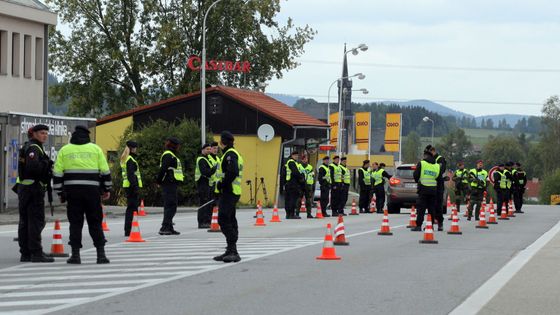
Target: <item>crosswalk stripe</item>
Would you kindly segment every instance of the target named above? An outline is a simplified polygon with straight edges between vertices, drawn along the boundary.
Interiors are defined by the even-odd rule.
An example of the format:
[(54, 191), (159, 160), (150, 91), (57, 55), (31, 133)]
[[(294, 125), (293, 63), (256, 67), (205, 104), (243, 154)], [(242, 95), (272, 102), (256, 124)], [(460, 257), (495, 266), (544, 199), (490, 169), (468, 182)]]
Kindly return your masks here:
[(116, 291), (128, 288), (129, 287), (122, 287), (120, 288), (113, 288), (91, 289), (79, 289), (71, 288), (68, 290), (46, 291), (34, 291), (18, 292), (4, 293), (1, 298), (16, 297), (30, 297), (39, 296), (62, 295), (75, 295), (97, 293), (107, 293)]
[(28, 284), (0, 286), (0, 290), (13, 290), (26, 289), (49, 288), (72, 287), (74, 288), (78, 286), (80, 287), (87, 286), (113, 286), (118, 285), (141, 284), (146, 283), (152, 281), (148, 279), (146, 280), (135, 280), (113, 281), (99, 281), (81, 282), (75, 281), (67, 283), (56, 283), (34, 284), (30, 285)]
[(25, 301), (16, 301), (0, 302), (0, 307), (13, 306), (36, 305), (54, 305), (72, 303), (87, 301), (89, 299), (87, 298), (64, 298), (62, 299), (37, 300)]

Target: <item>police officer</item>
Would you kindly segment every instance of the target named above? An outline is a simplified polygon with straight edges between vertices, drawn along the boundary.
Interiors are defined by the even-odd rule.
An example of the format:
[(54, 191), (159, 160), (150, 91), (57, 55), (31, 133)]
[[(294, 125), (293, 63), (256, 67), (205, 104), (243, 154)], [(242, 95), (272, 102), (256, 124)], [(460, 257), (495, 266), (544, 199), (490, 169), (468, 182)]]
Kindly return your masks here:
[(384, 169), (386, 164), (382, 163), (378, 164), (377, 162), (374, 162), (373, 165), (374, 170), (372, 174), (373, 188), (374, 193), (376, 197), (376, 213), (383, 213), (383, 209), (385, 205), (386, 194), (385, 189), (385, 183), (384, 178), (390, 179), (392, 176), (387, 173)]
[(340, 156), (333, 156), (333, 162), (329, 165), (332, 185), (331, 186), (331, 197), (330, 201), (332, 216), (337, 216), (339, 211), (340, 211), (339, 207), (341, 202), (342, 196), (343, 185), (342, 180), (342, 170), (339, 164), (340, 160)]
[(346, 167), (347, 163), (347, 157), (343, 157), (340, 159), (340, 163), (339, 168), (341, 169), (342, 179), (342, 185), (341, 196), (339, 201), (340, 203), (338, 207), (338, 215), (346, 216), (345, 212), (344, 214), (344, 209), (346, 204), (348, 200), (350, 184), (351, 184), (351, 175), (349, 169)]
[(504, 173), (506, 177), (507, 181), (506, 182), (506, 190), (505, 201), (507, 206), (509, 206), (509, 204), (512, 199), (512, 190), (514, 178), (513, 177), (512, 171), (514, 164), (514, 163), (510, 161), (506, 163), (505, 164), (505, 168)]
[(125, 214), (125, 222), (124, 226), (125, 236), (129, 236), (130, 234), (133, 217), (133, 212), (138, 211), (139, 201), (139, 189), (143, 187), (139, 165), (137, 161), (137, 153), (138, 144), (134, 141), (130, 140), (126, 142), (126, 146), (121, 157), (121, 163), (122, 181), (123, 179), (122, 187), (124, 188), (127, 200), (127, 206)]
[(498, 215), (501, 215), (502, 208), (506, 202), (506, 212), (507, 210), (507, 178), (505, 172), (505, 168), (504, 164), (499, 164), (497, 170), (493, 173), (494, 187), (497, 197), (497, 205)]
[(521, 168), (521, 164), (517, 161), (514, 165), (514, 170), (512, 171), (513, 179), (512, 192), (513, 190), (513, 199), (515, 207), (515, 213), (525, 213), (522, 211), (523, 201), (523, 196), (526, 190), (527, 178), (525, 171)]
[(426, 208), (432, 217), (432, 221), (438, 220), (438, 231), (443, 231), (443, 216), (440, 211), (439, 215), (436, 210), (437, 184), (438, 177), (441, 177), (440, 165), (436, 163), (429, 146), (424, 151), (424, 159), (418, 163), (414, 171), (413, 176), (415, 181), (418, 185), (417, 192), (418, 192), (417, 207), (417, 212), (416, 227), (412, 228), (411, 231), (422, 231), (422, 227)]
[(296, 215), (297, 200), (300, 194), (301, 184), (303, 180), (303, 176), (301, 173), (297, 162), (299, 155), (297, 151), (293, 151), (285, 166), (286, 175), (285, 176), (285, 203), (286, 219), (299, 219), (300, 217)]
[(329, 202), (329, 197), (331, 186), (332, 181), (329, 164), (330, 160), (329, 156), (325, 156), (322, 161), (323, 161), (322, 165), (319, 167), (318, 178), (320, 186), (320, 202), (322, 213), (324, 217), (330, 217), (327, 213), (327, 209)]
[(481, 209), (483, 197), (486, 190), (486, 183), (488, 175), (487, 171), (483, 169), (484, 165), (482, 160), (478, 160), (477, 163), (476, 168), (470, 170), (469, 174), (470, 190), (470, 202), (468, 206), (468, 216), (467, 220), (471, 220), (472, 216), (473, 208), (476, 207), (475, 212), (475, 220), (479, 220), (480, 209)]
[(243, 174), (243, 158), (234, 147), (234, 136), (228, 131), (221, 132), (221, 143), (224, 154), (220, 165), (218, 168), (218, 181), (216, 185), (216, 191), (219, 195), (219, 207), (218, 222), (225, 237), (227, 242), (227, 247), (224, 254), (214, 257), (215, 261), (222, 261), (226, 263), (233, 262), (239, 262), (241, 259), (237, 250), (236, 244), (238, 239), (238, 224), (236, 218), (236, 205), (239, 200), (241, 193), (241, 182)]
[(370, 164), (370, 160), (364, 160), (362, 167), (358, 171), (358, 177), (360, 190), (359, 199), (359, 213), (370, 213), (369, 205), (369, 201), (370, 201), (369, 197), (371, 193), (372, 188), (371, 177), (371, 173), (369, 168)]
[(469, 171), (465, 169), (464, 162), (460, 161), (457, 164), (458, 169), (454, 172), (452, 180), (454, 181), (455, 185), (455, 203), (457, 207), (457, 210), (460, 214), (461, 208), (460, 210), (461, 204), (466, 202), (466, 198), (469, 192)]
[(444, 176), (443, 176), (447, 169), (447, 163), (444, 157), (437, 152), (435, 147), (428, 145), (436, 163), (440, 165), (440, 173), (443, 175), (438, 179), (437, 186), (436, 209), (436, 217), (440, 217), (439, 212), (443, 215), (444, 211), (444, 194), (445, 190), (444, 181)]
[(97, 264), (104, 264), (109, 263), (104, 248), (106, 241), (102, 228), (102, 211), (101, 198), (105, 200), (109, 199), (112, 186), (110, 171), (104, 154), (100, 147), (91, 142), (87, 127), (77, 125), (68, 144), (62, 147), (58, 153), (54, 169), (54, 183), (53, 188), (61, 192), (61, 201), (67, 200), (67, 214), (70, 225), (70, 245), (73, 253), (66, 263), (73, 264), (81, 264), (80, 249), (82, 245), (82, 230), (84, 222), (84, 214), (87, 221), (90, 235), (97, 250)]
[(211, 188), (213, 189), (212, 177), (213, 177), (218, 166), (212, 161), (210, 156), (211, 148), (210, 144), (204, 144), (201, 150), (201, 155), (197, 158), (195, 168), (195, 177), (200, 205), (197, 216), (198, 226), (199, 229), (204, 229), (210, 227), (212, 212), (212, 204), (207, 202), (212, 200)]
[(157, 179), (157, 183), (162, 187), (164, 203), (164, 212), (162, 225), (159, 234), (162, 235), (179, 235), (180, 233), (173, 228), (173, 219), (176, 213), (178, 202), (177, 198), (178, 184), (184, 182), (184, 176), (181, 162), (177, 155), (181, 142), (176, 137), (169, 137), (165, 143), (165, 150), (160, 158), (160, 170)]
[(41, 242), (41, 233), (45, 226), (44, 199), (47, 187), (50, 183), (52, 175), (52, 162), (43, 149), (43, 144), (47, 141), (49, 128), (45, 125), (39, 124), (31, 128), (31, 138), (21, 149), (19, 153), (18, 168), (18, 177), (19, 181), (18, 190), (19, 212), (18, 240), (21, 255), (20, 262), (54, 262), (54, 259), (44, 254)]
[[(300, 219), (301, 203), (303, 199), (305, 193), (306, 177), (306, 173), (301, 160), (300, 161), (296, 161), (297, 168), (301, 176), (299, 184), (298, 194), (296, 199), (295, 208), (294, 207), (295, 214), (294, 219)], [(306, 154), (302, 154), (299, 158), (303, 158)], [(307, 212), (307, 209), (304, 210)]]
[(309, 162), (307, 154), (302, 156), (301, 166), (304, 172), (305, 180), (303, 191), (303, 196), (305, 199), (305, 205), (307, 213), (307, 218), (313, 218), (312, 213), (312, 205), (314, 196), (315, 186), (315, 174), (313, 166)]

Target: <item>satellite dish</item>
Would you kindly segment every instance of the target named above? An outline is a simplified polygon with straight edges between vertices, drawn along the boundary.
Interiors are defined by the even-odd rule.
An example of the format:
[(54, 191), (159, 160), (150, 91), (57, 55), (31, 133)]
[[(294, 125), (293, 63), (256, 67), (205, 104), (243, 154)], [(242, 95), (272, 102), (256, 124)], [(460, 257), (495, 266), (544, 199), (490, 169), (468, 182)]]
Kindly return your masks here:
[(268, 142), (272, 140), (273, 139), (275, 134), (274, 129), (271, 125), (267, 124), (262, 124), (258, 129), (257, 134), (259, 139), (264, 142)]

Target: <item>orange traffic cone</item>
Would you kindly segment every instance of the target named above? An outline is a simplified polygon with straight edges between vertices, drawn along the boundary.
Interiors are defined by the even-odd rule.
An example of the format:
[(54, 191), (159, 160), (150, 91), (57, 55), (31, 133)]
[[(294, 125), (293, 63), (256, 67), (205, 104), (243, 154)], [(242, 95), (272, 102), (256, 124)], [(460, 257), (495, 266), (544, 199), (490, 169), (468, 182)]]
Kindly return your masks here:
[(507, 208), (505, 204), (505, 202), (502, 206), (502, 210), (500, 214), (500, 218), (499, 216), (498, 220), (509, 220), (507, 212)]
[(273, 212), (271, 220), (268, 222), (283, 222), (280, 219), (278, 212), (278, 209), (276, 204), (275, 203), (273, 210)]
[(213, 209), (211, 222), (210, 229), (206, 230), (209, 232), (221, 232), (221, 230), (220, 226), (218, 222), (218, 207), (214, 205)]
[(263, 213), (261, 208), (259, 208), (257, 212), (256, 224), (255, 222), (254, 226), (266, 226), (266, 222), (265, 224)]
[(359, 213), (357, 211), (356, 206), (355, 199), (353, 199), (352, 204), (351, 212), (350, 215), (359, 215)]
[(320, 203), (318, 203), (317, 206), (315, 219), (323, 219), (324, 217), (322, 213), (322, 211)]
[(511, 201), (510, 201), (508, 209), (508, 217), (516, 217), (516, 214), (515, 216), (513, 206)]
[(470, 205), (470, 200), (469, 200), (466, 205), (465, 210), (463, 217), (468, 217), (468, 209)]
[(450, 222), (453, 218), (453, 211), (458, 208), (457, 207), (456, 203), (453, 203), (452, 206), (452, 210), (451, 208), (450, 214), (448, 220), (450, 220)]
[(139, 211), (138, 216), (146, 216), (145, 207), (144, 208), (144, 203), (143, 198), (140, 203), (140, 207)]
[(55, 222), (55, 224), (53, 234), (53, 241), (51, 247), (51, 251), (50, 256), (53, 257), (66, 257), (70, 256), (68, 254), (64, 252), (64, 246), (62, 241), (62, 237), (60, 225), (58, 218)]
[(489, 219), (487, 223), (488, 224), (498, 224), (498, 222), (496, 220), (495, 212), (493, 208), (492, 203), (490, 206), (490, 210)]
[(106, 221), (106, 216), (105, 212), (102, 206), (103, 215), (102, 226), (102, 230), (105, 231), (110, 231), (110, 228), (109, 230), (108, 225)]
[(333, 238), (331, 232), (331, 223), (327, 224), (327, 231), (324, 239), (324, 243), (321, 256), (317, 256), (316, 259), (321, 260), (339, 260), (342, 258), (338, 256), (336, 256), (335, 250), (333, 242)]
[(451, 208), (452, 205), (451, 202), (449, 194), (447, 197), (447, 208)]
[(385, 208), (384, 212), (382, 224), (381, 229), (377, 234), (380, 235), (393, 235), (393, 234), (390, 230), (389, 222), (388, 217), (388, 210), (386, 209)]
[(371, 200), (370, 207), (370, 213), (372, 213), (376, 212), (376, 199), (374, 195)]
[(259, 209), (263, 209), (261, 207), (261, 201), (259, 200), (257, 200), (256, 209), (255, 216), (254, 214), (253, 218), (257, 218), (259, 210)]
[(411, 209), (411, 212), (409, 222), (409, 226), (408, 224), (407, 228), (412, 228), (417, 226), (416, 221), (416, 210), (414, 204)]
[(487, 224), (486, 225), (485, 210), (483, 206), (480, 210), (479, 217), (479, 223), (476, 227), (476, 228), (480, 228), (487, 229), (489, 228)]
[(335, 236), (334, 245), (343, 245), (345, 246), (350, 244), (346, 241), (345, 234), (345, 230), (344, 226), (343, 217), (344, 216), (340, 215), (338, 217), (338, 223), (336, 227), (335, 228)]
[(493, 199), (491, 197), (490, 200), (490, 204), (489, 202), (490, 210), (495, 210), (494, 205)]
[(457, 209), (453, 209), (452, 214), (452, 218), (453, 218), (450, 230), (446, 233), (449, 234), (461, 235), (462, 233), (458, 224), (459, 219), (458, 218)]
[(137, 216), (138, 216), (136, 211), (134, 211), (133, 216), (133, 220), (131, 228), (131, 232), (129, 238), (125, 241), (128, 242), (145, 242), (141, 235), (140, 230), (139, 224)]
[(419, 243), (428, 244), (436, 244), (439, 242), (438, 241), (434, 239), (434, 233), (432, 224), (431, 215), (429, 214), (428, 213), (426, 223), (426, 227), (424, 231), (424, 235), (422, 240), (419, 240)]
[(305, 204), (305, 198), (302, 198), (301, 201), (300, 210), (300, 214), (306, 214), (307, 212), (307, 210)]

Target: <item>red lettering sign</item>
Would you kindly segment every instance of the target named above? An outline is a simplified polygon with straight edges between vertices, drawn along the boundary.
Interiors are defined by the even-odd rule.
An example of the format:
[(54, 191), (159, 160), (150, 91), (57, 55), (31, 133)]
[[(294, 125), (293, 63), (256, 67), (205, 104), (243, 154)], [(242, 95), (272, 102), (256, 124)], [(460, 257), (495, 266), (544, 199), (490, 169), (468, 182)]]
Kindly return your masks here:
[[(230, 61), (212, 60), (208, 60), (205, 67), (206, 71), (218, 71), (235, 72), (248, 73), (251, 69), (251, 65), (249, 61)], [(196, 56), (191, 56), (188, 60), (187, 65), (190, 70), (195, 71), (200, 71), (202, 62), (200, 57)]]

